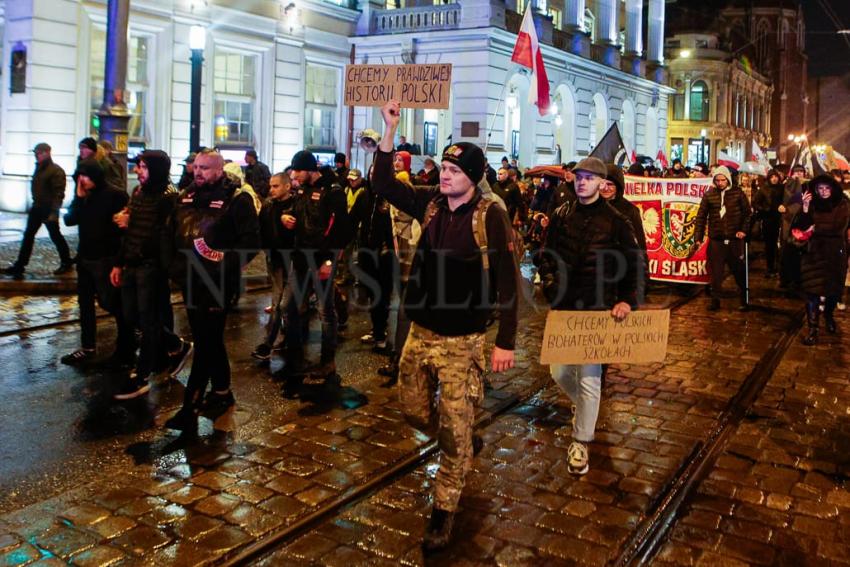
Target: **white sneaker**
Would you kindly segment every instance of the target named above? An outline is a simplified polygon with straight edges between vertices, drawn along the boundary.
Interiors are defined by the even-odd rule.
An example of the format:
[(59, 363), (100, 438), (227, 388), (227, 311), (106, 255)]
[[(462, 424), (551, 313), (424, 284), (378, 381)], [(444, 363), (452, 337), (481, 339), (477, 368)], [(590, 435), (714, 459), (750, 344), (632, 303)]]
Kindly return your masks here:
[(369, 344), (374, 342), (374, 336), (372, 333), (368, 333), (360, 337), (360, 339), (361, 343), (365, 344)]
[(586, 444), (578, 441), (573, 441), (568, 448), (568, 469), (569, 473), (577, 475), (584, 475), (589, 471), (588, 456), (588, 450)]
[(846, 309), (846, 304), (844, 303), (838, 303), (837, 305), (837, 309), (841, 311), (847, 310)]

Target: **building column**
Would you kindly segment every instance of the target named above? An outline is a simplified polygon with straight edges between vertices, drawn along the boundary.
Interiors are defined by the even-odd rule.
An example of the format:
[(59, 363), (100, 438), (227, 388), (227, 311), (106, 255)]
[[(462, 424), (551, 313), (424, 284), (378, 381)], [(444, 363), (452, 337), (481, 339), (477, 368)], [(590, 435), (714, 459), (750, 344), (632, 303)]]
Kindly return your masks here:
[(569, 41), (567, 46), (567, 50), (572, 53), (586, 58), (590, 58), (590, 42), (584, 26), (585, 8), (585, 0), (565, 0), (564, 5), (564, 20), (563, 29), (569, 36)]
[(596, 5), (597, 12), (596, 17), (596, 41), (594, 47), (594, 59), (606, 65), (618, 68), (620, 67), (620, 52), (617, 44), (619, 28), (618, 22), (619, 10), (619, 0), (597, 0)]
[(665, 82), (665, 74), (663, 70), (664, 60), (664, 38), (665, 16), (665, 0), (649, 0), (648, 11), (648, 39), (646, 51), (648, 68), (652, 71), (652, 79), (657, 82)]
[(623, 56), (622, 66), (622, 70), (631, 74), (639, 76), (644, 76), (645, 72), (644, 63), (641, 57), (643, 50), (642, 25), (643, 13), (643, 0), (626, 0), (626, 21), (625, 52)]
[(99, 112), (100, 120), (100, 139), (110, 141), (114, 147), (113, 156), (122, 165), (122, 171), (126, 182), (129, 114), (125, 100), (128, 57), (128, 29), (130, 0), (109, 0), (107, 8), (107, 28), (104, 91), (104, 100)]

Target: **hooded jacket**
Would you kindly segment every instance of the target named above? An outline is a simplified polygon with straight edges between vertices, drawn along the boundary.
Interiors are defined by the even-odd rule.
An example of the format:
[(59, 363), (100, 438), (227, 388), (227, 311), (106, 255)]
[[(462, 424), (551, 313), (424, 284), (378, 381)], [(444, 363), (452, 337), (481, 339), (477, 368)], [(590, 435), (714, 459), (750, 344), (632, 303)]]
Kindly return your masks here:
[[(805, 191), (812, 193), (812, 200), (808, 212), (800, 211), (793, 220), (792, 227), (804, 231), (814, 226), (813, 232), (805, 248), (801, 264), (802, 288), (804, 292), (815, 295), (836, 297), (842, 295), (847, 268), (847, 231), (850, 224), (850, 205), (839, 184), (829, 175), (821, 175), (811, 180), (806, 186)], [(817, 185), (827, 183), (831, 188), (831, 196), (827, 199), (822, 199), (816, 189)]]
[(694, 241), (698, 243), (703, 242), (707, 227), (710, 240), (734, 240), (738, 232), (749, 233), (751, 214), (752, 216), (749, 200), (740, 188), (732, 185), (732, 179), (727, 167), (721, 166), (712, 171), (714, 180), (720, 176), (724, 176), (728, 182), (727, 188), (721, 191), (714, 185), (704, 194), (699, 207), (695, 221), (695, 228)]
[(770, 178), (774, 176), (781, 178), (776, 170), (771, 169), (768, 173), (765, 183), (761, 184), (753, 200), (753, 209), (758, 212), (762, 218), (769, 218), (778, 222), (781, 215), (778, 209), (783, 203), (785, 187), (781, 182), (774, 184), (770, 184)]
[(79, 161), (74, 177), (85, 176), (94, 181), (94, 186), (85, 197), (75, 196), (64, 218), (66, 226), (78, 226), (78, 258), (86, 260), (106, 260), (111, 268), (115, 264), (121, 243), (121, 231), (113, 221), (113, 216), (124, 208), (128, 202), (128, 196), (126, 192), (115, 189), (106, 183), (104, 172), (100, 164), (92, 159)]
[(629, 201), (624, 196), (625, 185), (622, 169), (614, 164), (607, 164), (608, 174), (606, 179), (614, 183), (616, 190), (615, 196), (607, 202), (610, 204), (628, 220), (633, 231), (641, 251), (641, 256), (645, 266), (648, 266), (648, 261), (646, 240), (641, 209)]
[(170, 175), (171, 160), (165, 152), (157, 150), (147, 150), (140, 155), (140, 159), (147, 167), (149, 174), (147, 182), (138, 186), (134, 191), (129, 204), (129, 223), (125, 231), (117, 262), (118, 266), (134, 266), (154, 261), (161, 269), (166, 267), (162, 255), (163, 241), (168, 239), (168, 220), (176, 206), (177, 192), (171, 184)]

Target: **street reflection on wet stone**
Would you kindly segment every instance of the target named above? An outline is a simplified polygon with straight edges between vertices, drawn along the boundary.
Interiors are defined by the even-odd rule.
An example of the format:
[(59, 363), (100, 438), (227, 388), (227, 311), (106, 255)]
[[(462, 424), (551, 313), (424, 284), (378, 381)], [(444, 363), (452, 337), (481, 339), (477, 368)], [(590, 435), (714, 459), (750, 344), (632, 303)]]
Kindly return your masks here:
[[(385, 359), (352, 339), (369, 330), (365, 316), (355, 312), (340, 351), (337, 374), (326, 380), (306, 380), (296, 399), (286, 399), (275, 376), (280, 360), (260, 366), (247, 355), (261, 334), (257, 324), (266, 301), (265, 292), (246, 293), (227, 327), (237, 405), (214, 422), (202, 417), (197, 439), (161, 429), (162, 422), (182, 403), (185, 376), (156, 383), (147, 397), (119, 404), (111, 401), (117, 374), (96, 364), (78, 371), (57, 365), (54, 355), (76, 345), (74, 328), (52, 328), (0, 339), (3, 360), (21, 360), (0, 379), (1, 395), (22, 400), (2, 414), (0, 552), (3, 564), (60, 559), (78, 564), (216, 564), (276, 533), (282, 540), (252, 562), (262, 565), (409, 564), (603, 564), (617, 559), (642, 523), (650, 517), (750, 375), (798, 313), (798, 305), (758, 279), (756, 307), (751, 313), (706, 312), (707, 297), (656, 285), (649, 297), (652, 305), (675, 304), (667, 361), (644, 365), (612, 365), (606, 375), (601, 412), (588, 475), (577, 479), (566, 471), (565, 454), (571, 439), (572, 409), (545, 369), (536, 364), (545, 311), (525, 307), (517, 347), (517, 368), (506, 374), (488, 374), (486, 398), (477, 416), (484, 445), (467, 480), (455, 526), (455, 544), (431, 558), (420, 550), (437, 463), (431, 440), (404, 423), (396, 393), (375, 370)], [(795, 561), (838, 559), (848, 547), (841, 535), (850, 502), (846, 490), (849, 406), (844, 333), (810, 350), (794, 341), (762, 393), (672, 527), (655, 560), (660, 564)], [(110, 345), (113, 330), (108, 322), (100, 325), (99, 344)], [(309, 357), (318, 358), (319, 330), (313, 325)], [(303, 518), (324, 511), (306, 530), (292, 531)], [(24, 448), (20, 442), (37, 431), (40, 442)], [(178, 328), (185, 333), (182, 308), (177, 310)], [(826, 367), (822, 357), (838, 351)]]

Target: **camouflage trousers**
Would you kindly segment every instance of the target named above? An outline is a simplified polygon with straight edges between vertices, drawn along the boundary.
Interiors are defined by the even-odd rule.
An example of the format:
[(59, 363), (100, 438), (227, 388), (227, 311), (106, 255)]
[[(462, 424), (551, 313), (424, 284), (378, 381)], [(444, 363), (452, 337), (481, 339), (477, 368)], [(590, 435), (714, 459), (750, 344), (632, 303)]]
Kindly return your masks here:
[(447, 511), (453, 511), (457, 509), (466, 474), (471, 467), (473, 458), (472, 437), (476, 405), (483, 401), (484, 344), (485, 338), (483, 333), (452, 337), (439, 335), (413, 323), (403, 349), (399, 365), (399, 394), (402, 408), (409, 423), (432, 437), (436, 434), (440, 451), (440, 466), (436, 476), (434, 506)]

